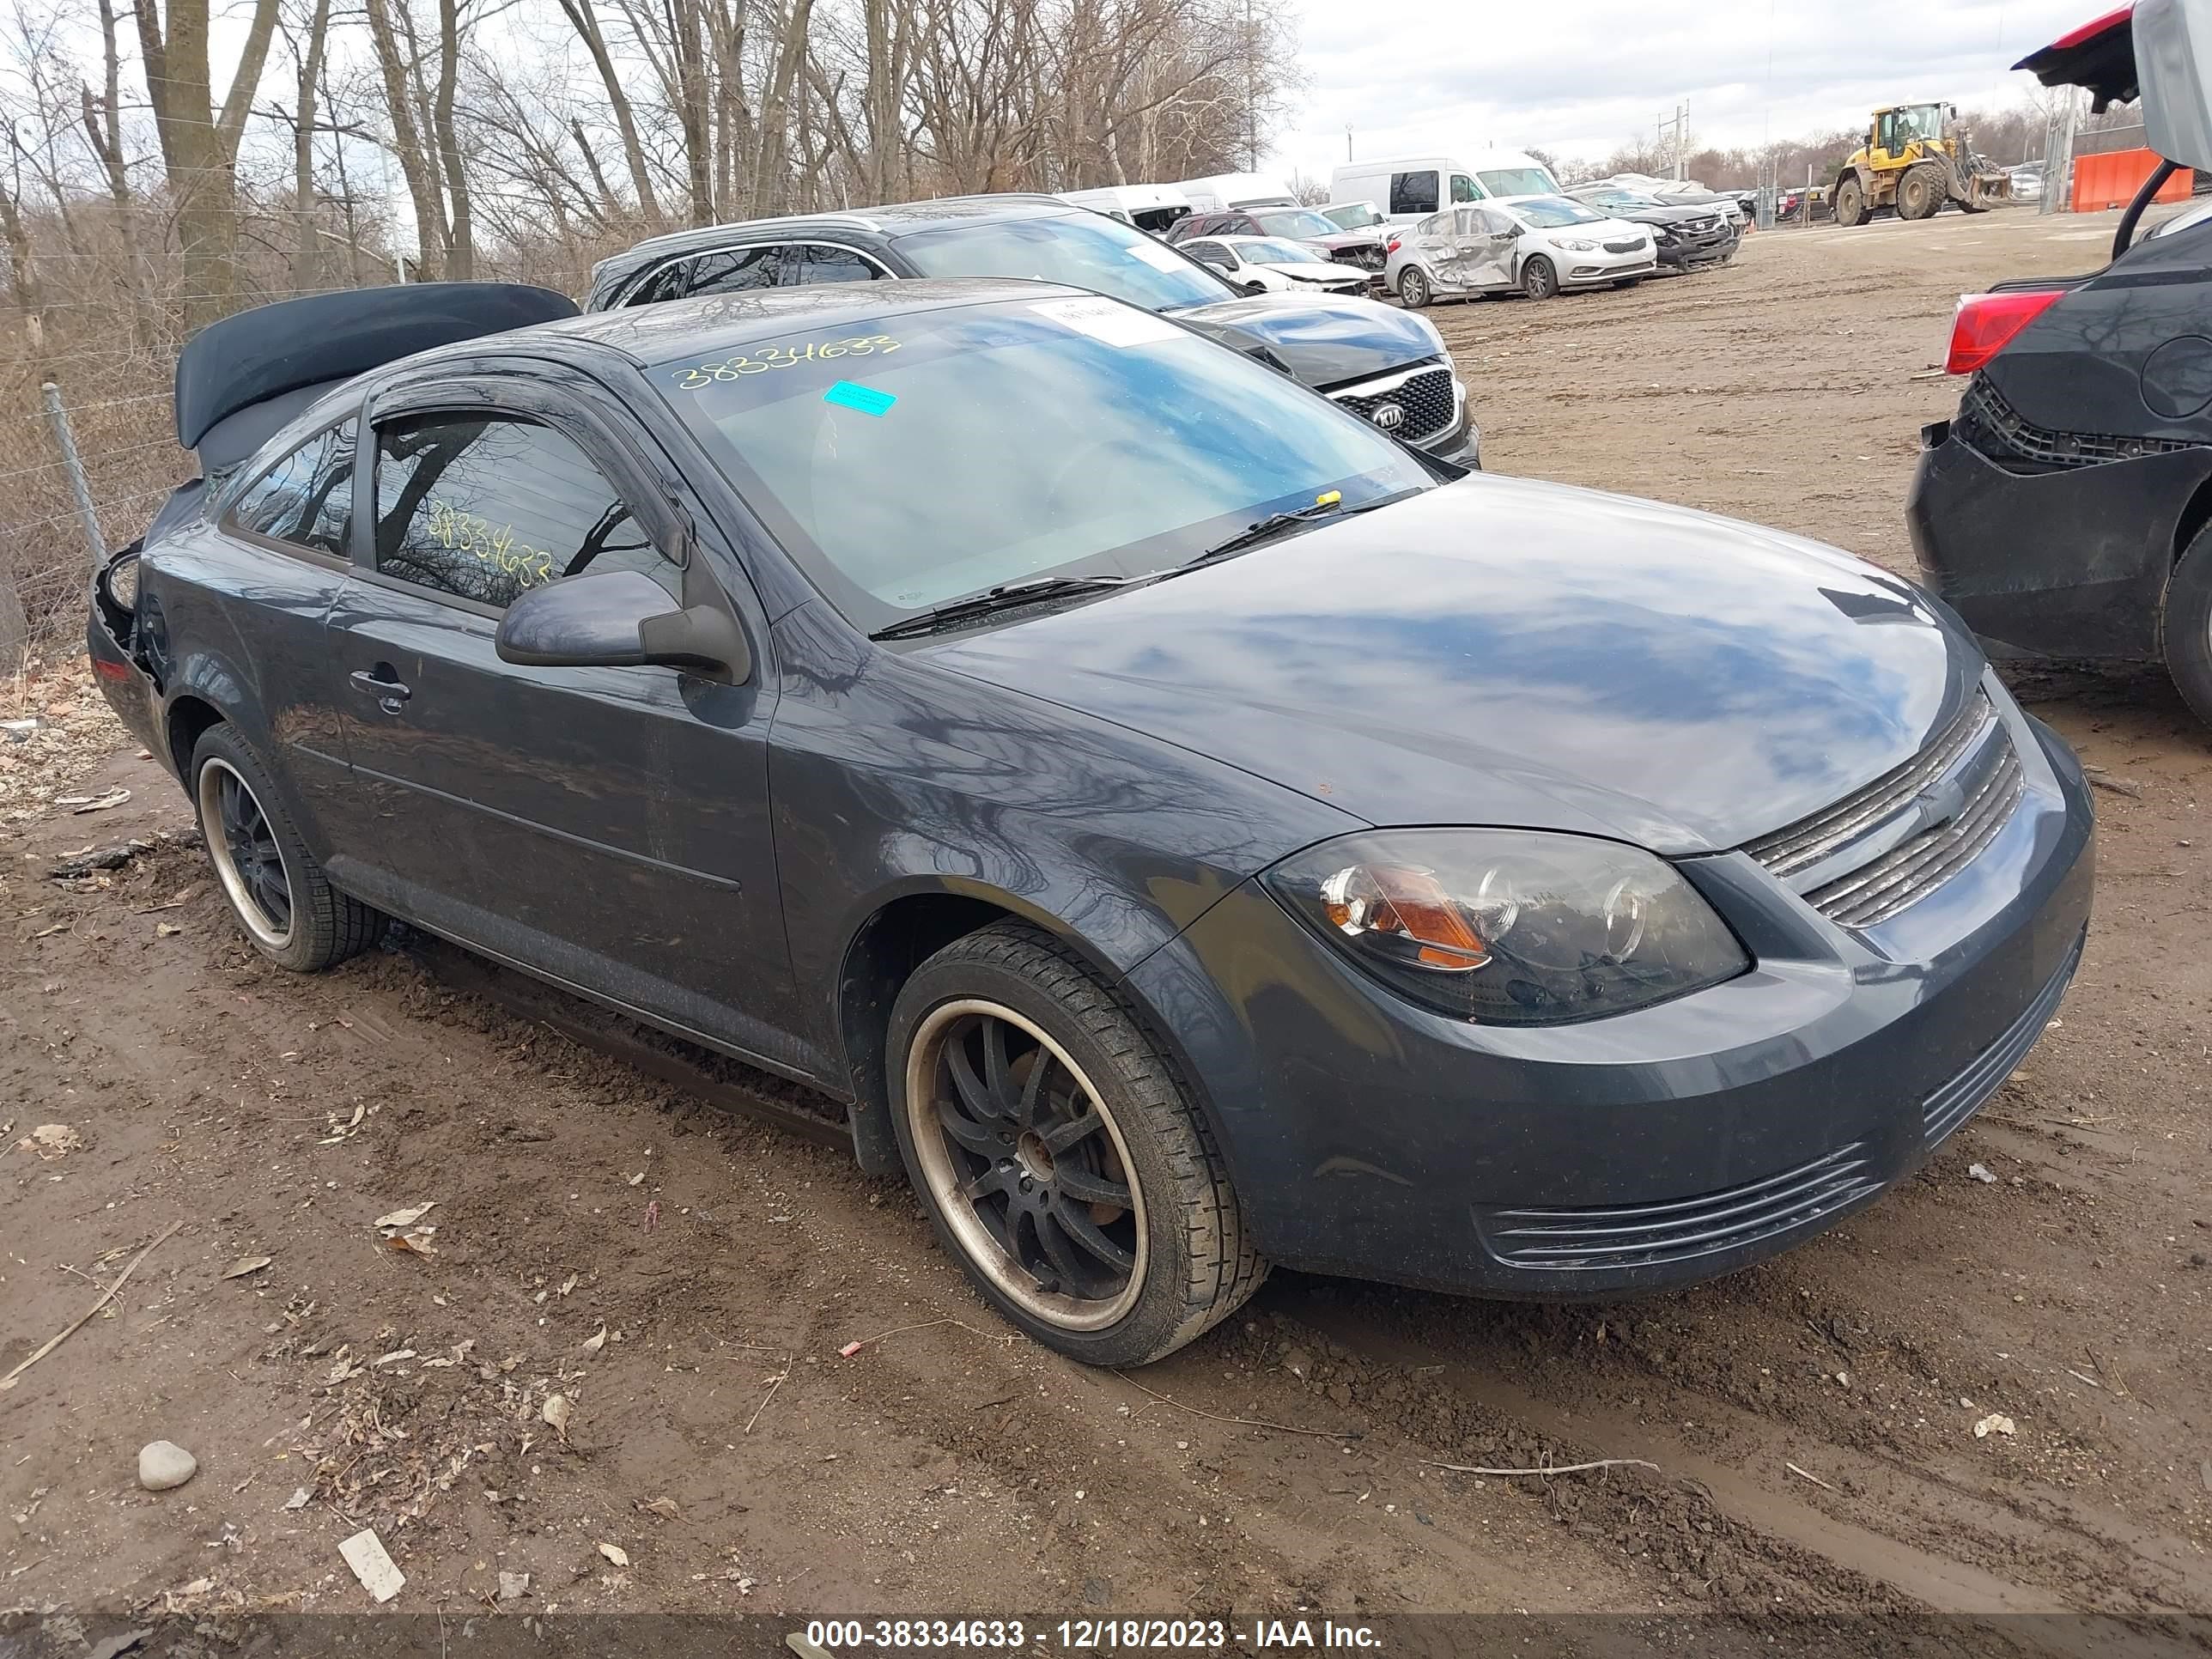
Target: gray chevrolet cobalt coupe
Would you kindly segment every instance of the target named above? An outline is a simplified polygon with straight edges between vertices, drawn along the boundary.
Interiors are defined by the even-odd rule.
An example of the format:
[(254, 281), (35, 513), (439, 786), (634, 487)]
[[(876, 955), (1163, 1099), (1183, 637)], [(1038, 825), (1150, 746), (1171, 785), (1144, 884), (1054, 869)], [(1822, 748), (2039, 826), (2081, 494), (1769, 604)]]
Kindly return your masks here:
[(1040, 1342), (1093, 1364), (1139, 1364), (1192, 1340), (1249, 1297), (1272, 1262), (1501, 1297), (1608, 1296), (1699, 1279), (1770, 1256), (1873, 1201), (1957, 1129), (2028, 1052), (2075, 969), (2091, 906), (2093, 814), (2072, 755), (2008, 696), (1955, 617), (1912, 586), (1823, 546), (1693, 512), (1443, 466), (1264, 364), (1152, 313), (1064, 287), (997, 280), (854, 284), (720, 296), (583, 317), (542, 290), (439, 287), (300, 299), (216, 325), (179, 365), (178, 430), (204, 471), (97, 580), (88, 639), (106, 694), (197, 803), (214, 868), (246, 935), (276, 963), (314, 970), (368, 946), (392, 916), (817, 1091), (843, 1113), (864, 1167), (905, 1173), (983, 1297)]

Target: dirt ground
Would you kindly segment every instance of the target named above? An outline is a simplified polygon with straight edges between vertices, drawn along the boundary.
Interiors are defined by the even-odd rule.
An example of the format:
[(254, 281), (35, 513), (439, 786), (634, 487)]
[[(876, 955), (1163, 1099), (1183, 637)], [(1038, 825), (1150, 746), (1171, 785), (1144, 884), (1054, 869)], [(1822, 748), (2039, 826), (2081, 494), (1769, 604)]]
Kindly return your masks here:
[[(1838, 1231), (1759, 1270), (1632, 1305), (1552, 1309), (1488, 1304), (1283, 1273), (1224, 1329), (1140, 1376), (1088, 1372), (1009, 1337), (967, 1291), (899, 1184), (860, 1177), (840, 1153), (728, 1114), (473, 992), (398, 945), (318, 978), (265, 969), (226, 921), (174, 783), (121, 742), (87, 680), (57, 676), (27, 693), (58, 728), (0, 757), (0, 1371), (70, 1324), (158, 1237), (112, 1302), (0, 1396), (0, 1608), (351, 1611), (370, 1606), (337, 1545), (373, 1526), (408, 1579), (392, 1608), (453, 1615), (599, 1609), (961, 1614), (1437, 1610), (1714, 1613), (1717, 1633), (1857, 1612), (2212, 1612), (2212, 963), (2203, 945), (2212, 921), (2212, 741), (2155, 678), (2027, 688), (2098, 773), (2103, 832), (2099, 910), (2080, 980), (2027, 1066), (1923, 1173)], [(1955, 295), (1995, 277), (2093, 267), (2110, 222), (2009, 215), (1755, 235), (1731, 269), (1620, 293), (1435, 310), (1475, 396), (1492, 466), (1685, 502), (1792, 528), (1909, 569), (1900, 510), (1920, 423), (1949, 411), (1956, 385), (1917, 377), (1940, 358)], [(198, 1476), (160, 1496), (139, 1488), (137, 1449), (160, 1437), (192, 1451)], [(155, 844), (120, 870), (59, 883), (56, 859), (134, 836)], [(1450, 1474), (1439, 1462), (1522, 1468), (1603, 1458), (1650, 1462), (1543, 1480)], [(376, 1218), (424, 1204), (425, 1255), (392, 1250)], [(42, 1124), (70, 1125), (76, 1149), (21, 1144)]]

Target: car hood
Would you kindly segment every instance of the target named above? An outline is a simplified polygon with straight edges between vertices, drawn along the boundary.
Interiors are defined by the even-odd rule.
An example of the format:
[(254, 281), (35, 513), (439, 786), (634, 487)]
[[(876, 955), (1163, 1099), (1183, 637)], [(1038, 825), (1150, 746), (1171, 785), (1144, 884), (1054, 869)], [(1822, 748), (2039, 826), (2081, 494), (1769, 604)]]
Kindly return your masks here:
[(1312, 293), (1278, 293), (1222, 301), (1171, 313), (1172, 317), (1236, 348), (1272, 361), (1308, 386), (1324, 388), (1388, 372), (1441, 356), (1442, 347), (1431, 325), (1410, 313), (1361, 297), (1340, 297)]
[(1552, 829), (1617, 837), (1674, 855), (1729, 848), (1807, 816), (1906, 760), (1972, 696), (1983, 659), (1958, 623), (1911, 585), (1834, 550), (1772, 531), (1674, 507), (1529, 481), (1480, 475), (1160, 583), (992, 630), (934, 641), (921, 654), (941, 667), (1117, 722), (1386, 825), (1463, 823)]
[(1382, 246), (1384, 240), (1376, 230), (1371, 229), (1342, 232), (1329, 235), (1317, 235), (1294, 239), (1305, 245), (1334, 253), (1350, 248)]

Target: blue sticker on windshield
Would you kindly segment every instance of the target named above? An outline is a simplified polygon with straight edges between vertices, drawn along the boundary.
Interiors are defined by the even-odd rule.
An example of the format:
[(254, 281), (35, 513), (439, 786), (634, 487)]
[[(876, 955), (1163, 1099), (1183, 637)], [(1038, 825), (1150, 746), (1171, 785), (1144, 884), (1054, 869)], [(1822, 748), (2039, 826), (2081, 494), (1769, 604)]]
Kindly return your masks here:
[(848, 381), (840, 380), (827, 388), (823, 401), (878, 418), (886, 414), (897, 401), (896, 395)]

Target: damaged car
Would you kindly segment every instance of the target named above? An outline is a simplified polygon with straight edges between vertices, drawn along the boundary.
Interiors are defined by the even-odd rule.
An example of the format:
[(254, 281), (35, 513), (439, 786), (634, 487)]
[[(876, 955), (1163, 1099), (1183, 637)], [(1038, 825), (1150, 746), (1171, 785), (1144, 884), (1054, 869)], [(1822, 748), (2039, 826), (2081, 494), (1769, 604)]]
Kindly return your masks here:
[(2141, 97), (2148, 143), (2161, 158), (2120, 219), (2105, 267), (2083, 276), (2004, 281), (1959, 301), (1944, 367), (1966, 381), (1957, 415), (1927, 427), (1906, 512), (1913, 545), (1928, 581), (1997, 653), (2065, 661), (2163, 663), (2189, 706), (2212, 723), (2212, 344), (2203, 324), (2212, 297), (2212, 222), (2188, 209), (2138, 240), (2144, 212), (2177, 169), (2212, 167), (2212, 114), (2201, 89), (2212, 82), (2212, 45), (2203, 9), (2174, 0), (2142, 0), (2075, 31), (2018, 64), (2049, 85), (2085, 87), (2099, 110)]
[(1091, 1364), (1139, 1365), (1185, 1345), (1249, 1298), (1273, 1264), (1514, 1298), (1615, 1295), (1689, 1282), (1770, 1257), (1877, 1201), (1997, 1090), (2051, 1020), (2079, 959), (2091, 904), (2093, 816), (2073, 756), (2009, 696), (1966, 630), (1912, 586), (1829, 548), (1701, 513), (1453, 468), (1393, 441), (1373, 422), (1164, 315), (1066, 285), (973, 278), (780, 288), (562, 317), (557, 295), (464, 284), (307, 296), (222, 321), (185, 348), (177, 431), (209, 473), (98, 577), (87, 638), (100, 688), (195, 805), (221, 890), (255, 951), (289, 969), (320, 969), (372, 946), (392, 916), (804, 1088), (871, 1172), (901, 1173), (983, 1299), (1041, 1344)]

